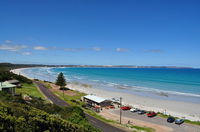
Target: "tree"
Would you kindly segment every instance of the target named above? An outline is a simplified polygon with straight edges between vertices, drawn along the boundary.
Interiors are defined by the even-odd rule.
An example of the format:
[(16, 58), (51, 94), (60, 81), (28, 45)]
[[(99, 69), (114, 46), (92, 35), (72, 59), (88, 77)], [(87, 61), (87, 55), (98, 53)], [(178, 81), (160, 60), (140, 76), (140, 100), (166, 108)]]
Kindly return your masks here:
[(63, 97), (64, 95), (64, 88), (63, 87), (67, 85), (65, 78), (62, 72), (60, 73), (59, 74), (56, 81), (56, 85), (60, 86), (61, 89), (62, 87), (63, 93)]

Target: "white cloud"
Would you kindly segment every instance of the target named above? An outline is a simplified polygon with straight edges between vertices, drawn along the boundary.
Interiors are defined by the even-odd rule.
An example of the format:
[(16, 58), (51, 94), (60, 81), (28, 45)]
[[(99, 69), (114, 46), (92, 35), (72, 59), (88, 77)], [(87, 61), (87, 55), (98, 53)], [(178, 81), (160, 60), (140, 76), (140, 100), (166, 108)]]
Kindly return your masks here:
[(95, 47), (92, 49), (95, 51), (101, 51), (102, 49), (103, 48)]
[(0, 50), (14, 51), (19, 51), (19, 50), (27, 48), (27, 46), (23, 45), (19, 45), (7, 44), (3, 44), (1, 45), (0, 46)]
[(31, 53), (29, 52), (23, 52), (20, 54), (25, 55), (31, 55)]
[(125, 52), (130, 51), (128, 49), (122, 48), (116, 48), (116, 51), (119, 52)]
[(79, 51), (83, 51), (85, 49), (83, 48), (64, 48), (65, 51), (74, 52)]
[(46, 50), (49, 49), (42, 46), (36, 46), (32, 48), (35, 50)]
[(6, 42), (7, 44), (13, 42), (10, 40), (5, 40), (5, 44)]
[(149, 49), (151, 50), (146, 50), (146, 52), (157, 53), (163, 53), (165, 51), (161, 49)]

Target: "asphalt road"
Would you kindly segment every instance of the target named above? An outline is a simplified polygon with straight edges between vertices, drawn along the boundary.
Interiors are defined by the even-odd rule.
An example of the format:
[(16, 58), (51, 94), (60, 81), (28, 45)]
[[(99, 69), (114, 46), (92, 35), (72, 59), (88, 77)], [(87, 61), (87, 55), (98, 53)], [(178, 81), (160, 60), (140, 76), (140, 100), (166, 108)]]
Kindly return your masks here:
[[(96, 118), (85, 113), (86, 116), (89, 121), (94, 127), (98, 128), (104, 132), (126, 132), (120, 129), (105, 123), (97, 119)], [(58, 105), (63, 106), (68, 106), (70, 105), (66, 103), (66, 102), (55, 95), (47, 88), (41, 83), (39, 82), (34, 81), (35, 84), (39, 87), (42, 92), (49, 100)]]
[[(184, 123), (180, 125), (178, 125), (174, 123), (168, 123), (166, 120), (166, 119), (159, 117), (158, 116), (150, 118), (145, 115), (147, 114), (142, 115), (138, 115), (138, 114), (136, 111), (135, 113), (131, 112), (129, 110), (127, 111), (122, 111), (122, 118), (125, 117), (136, 119), (152, 123), (161, 125), (169, 127), (174, 129), (174, 132), (200, 132), (200, 127), (198, 126), (185, 123)], [(113, 109), (115, 110), (110, 110), (110, 112), (115, 114), (119, 114), (119, 109)]]

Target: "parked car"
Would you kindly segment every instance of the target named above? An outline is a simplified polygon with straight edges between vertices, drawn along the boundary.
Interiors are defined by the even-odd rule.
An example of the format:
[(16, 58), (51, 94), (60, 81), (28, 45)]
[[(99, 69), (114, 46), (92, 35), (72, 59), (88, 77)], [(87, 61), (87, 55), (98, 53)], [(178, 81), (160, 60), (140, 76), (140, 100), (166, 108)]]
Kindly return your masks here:
[(111, 109), (115, 109), (115, 106), (113, 105), (107, 106)]
[(144, 110), (139, 110), (138, 113), (140, 115), (145, 114), (147, 112)]
[(181, 125), (180, 124), (184, 123), (184, 120), (182, 119), (177, 119), (175, 120), (175, 124)]
[(175, 121), (175, 118), (170, 116), (170, 117), (167, 118), (167, 122), (172, 123)]
[(155, 112), (151, 111), (147, 113), (148, 118), (149, 117), (153, 117), (157, 115)]
[(129, 110), (132, 112), (138, 112), (140, 110), (137, 108), (133, 108)]
[(120, 108), (123, 110), (130, 110), (132, 108), (128, 106), (124, 106)]

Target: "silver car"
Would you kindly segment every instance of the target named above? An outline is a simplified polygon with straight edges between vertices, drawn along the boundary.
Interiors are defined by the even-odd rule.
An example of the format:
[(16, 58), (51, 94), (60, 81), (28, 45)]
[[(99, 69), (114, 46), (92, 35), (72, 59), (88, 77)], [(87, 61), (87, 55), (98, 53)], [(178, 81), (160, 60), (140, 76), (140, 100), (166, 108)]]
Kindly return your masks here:
[(176, 119), (175, 122), (175, 124), (181, 125), (180, 124), (184, 123), (184, 119)]

